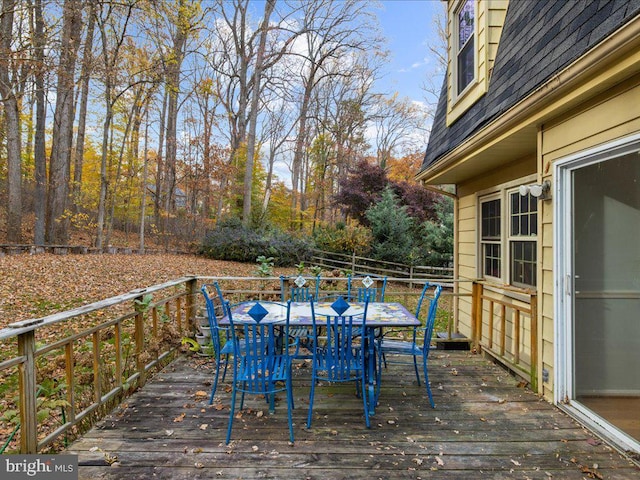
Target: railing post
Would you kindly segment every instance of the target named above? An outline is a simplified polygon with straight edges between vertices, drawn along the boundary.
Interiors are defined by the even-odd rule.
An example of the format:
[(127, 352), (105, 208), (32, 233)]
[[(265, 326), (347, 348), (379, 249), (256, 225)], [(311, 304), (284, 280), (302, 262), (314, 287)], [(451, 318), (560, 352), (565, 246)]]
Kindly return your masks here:
[(472, 339), (474, 348), (478, 353), (480, 350), (482, 323), (482, 303), (483, 285), (474, 280), (472, 290), (472, 317), (471, 321)]
[(134, 320), (134, 332), (136, 359), (136, 370), (140, 376), (138, 385), (142, 386), (145, 382), (145, 364), (142, 357), (144, 350), (144, 341), (145, 337), (144, 332), (144, 307), (142, 303), (142, 297), (137, 297), (134, 302), (136, 313)]
[(186, 283), (187, 296), (186, 303), (186, 308), (187, 324), (190, 327), (195, 324), (196, 310), (196, 303), (195, 299), (198, 293), (197, 287), (198, 287), (197, 281), (197, 277), (191, 277)]
[(537, 297), (537, 293), (532, 293), (530, 299), (530, 309), (531, 321), (530, 325), (531, 333), (531, 377), (530, 381), (532, 389), (537, 392), (538, 390), (538, 324), (537, 319), (538, 321)]
[(18, 335), (18, 354), (24, 357), (24, 361), (19, 368), (19, 392), (21, 433), (20, 440), (20, 452), (23, 454), (33, 454), (37, 453), (37, 414), (35, 356), (35, 332), (32, 330)]
[(352, 254), (352, 259), (351, 270), (352, 274), (356, 275), (356, 269), (355, 271), (356, 263), (356, 254), (355, 249)]

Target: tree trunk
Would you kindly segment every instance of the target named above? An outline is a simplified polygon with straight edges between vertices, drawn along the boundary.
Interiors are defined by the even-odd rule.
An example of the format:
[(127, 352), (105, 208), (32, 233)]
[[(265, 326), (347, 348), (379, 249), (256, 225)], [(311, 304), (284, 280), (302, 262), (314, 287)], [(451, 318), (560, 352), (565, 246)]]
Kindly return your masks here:
[(82, 176), (87, 110), (89, 86), (93, 60), (93, 41), (95, 22), (95, 14), (96, 2), (90, 2), (87, 32), (84, 47), (81, 77), (81, 95), (78, 118), (78, 123), (76, 144), (74, 158), (74, 170), (72, 191), (76, 209), (76, 211), (79, 211), (80, 196), (82, 188)]
[(168, 98), (168, 87), (165, 87), (165, 94), (164, 94), (160, 120), (158, 146), (157, 150), (156, 167), (155, 192), (154, 199), (154, 221), (156, 228), (160, 228), (160, 222), (162, 191), (164, 181), (163, 177), (164, 167), (164, 158), (162, 154), (164, 146), (165, 127)]
[(11, 77), (9, 70), (12, 63), (8, 60), (12, 57), (11, 44), (14, 12), (16, 5), (16, 0), (3, 0), (0, 16), (0, 58), (4, 59), (0, 64), (0, 91), (3, 102), (3, 110), (6, 128), (7, 168), (7, 189), (8, 193), (7, 216), (7, 240), (11, 243), (21, 243), (22, 205), (21, 174), (21, 139), (19, 110), (16, 86), (12, 84)]
[(275, 7), (276, 0), (267, 0), (265, 6), (264, 17), (261, 28), (259, 43), (253, 77), (253, 93), (251, 101), (248, 133), (247, 140), (247, 155), (244, 179), (243, 220), (244, 225), (249, 226), (251, 218), (254, 161), (259, 100), (261, 91), (260, 86), (270, 16)]
[(75, 75), (75, 65), (82, 24), (81, 5), (81, 0), (65, 0), (63, 8), (63, 22), (55, 113), (53, 125), (52, 142), (49, 176), (49, 194), (47, 198), (47, 241), (51, 244), (66, 244), (68, 240), (68, 234), (69, 220), (66, 215), (69, 197), (70, 164), (74, 114), (73, 107), (73, 99)]
[(178, 99), (179, 95), (181, 66), (184, 58), (184, 50), (187, 38), (184, 26), (183, 9), (181, 0), (179, 8), (176, 30), (173, 40), (172, 57), (168, 64), (167, 73), (167, 84), (168, 92), (167, 115), (166, 140), (165, 179), (164, 180), (166, 198), (165, 196), (164, 207), (167, 214), (165, 217), (164, 233), (167, 234), (168, 226), (169, 213), (173, 211), (175, 206), (174, 199), (176, 184), (177, 138)]
[(146, 118), (145, 123), (145, 142), (144, 140), (143, 170), (140, 217), (139, 244), (139, 252), (143, 255), (145, 248), (145, 225), (147, 184), (148, 174), (148, 129), (149, 125), (148, 118), (148, 113), (149, 105), (147, 105), (145, 115)]
[(34, 205), (35, 214), (34, 241), (35, 245), (43, 245), (45, 241), (46, 195), (46, 154), (45, 145), (46, 111), (46, 102), (44, 76), (44, 49), (45, 45), (43, 12), (42, 7), (42, 0), (35, 0), (34, 7), (35, 26), (34, 45), (36, 65), (35, 75), (36, 117), (36, 123), (34, 141), (35, 192)]

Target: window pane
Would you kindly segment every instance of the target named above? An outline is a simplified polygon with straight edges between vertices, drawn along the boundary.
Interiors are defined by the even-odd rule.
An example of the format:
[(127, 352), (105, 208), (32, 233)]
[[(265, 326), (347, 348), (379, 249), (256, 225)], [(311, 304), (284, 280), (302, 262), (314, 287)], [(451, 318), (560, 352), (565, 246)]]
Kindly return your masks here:
[(482, 231), (481, 233), (482, 239), (500, 239), (500, 200), (491, 200), (493, 201), (484, 202), (481, 207), (482, 213), (481, 225)]
[(530, 235), (534, 236), (537, 235), (537, 213), (535, 212), (531, 214), (530, 219)]
[(483, 274), (488, 276), (497, 277), (499, 278), (501, 274), (501, 261), (500, 257), (501, 251), (499, 244), (484, 244), (484, 263)]
[(527, 236), (529, 235), (529, 221), (528, 223), (529, 217), (526, 215), (522, 215), (520, 218), (520, 235)]
[(467, 0), (463, 7), (461, 9), (458, 14), (458, 27), (459, 39), (458, 50), (462, 49), (467, 41), (472, 37), (474, 29), (474, 9), (473, 0)]
[(457, 65), (457, 89), (458, 93), (462, 92), (471, 82), (474, 77), (474, 27), (475, 21), (474, 0), (467, 0), (458, 13), (458, 26)]
[(536, 241), (516, 241), (511, 243), (511, 282), (531, 286), (536, 286)]
[(473, 81), (474, 75), (474, 44), (473, 39), (470, 39), (465, 46), (460, 52), (458, 56), (458, 93), (460, 93)]
[(518, 217), (514, 216), (512, 216), (511, 223), (511, 234), (514, 235), (519, 235), (520, 231), (519, 226)]

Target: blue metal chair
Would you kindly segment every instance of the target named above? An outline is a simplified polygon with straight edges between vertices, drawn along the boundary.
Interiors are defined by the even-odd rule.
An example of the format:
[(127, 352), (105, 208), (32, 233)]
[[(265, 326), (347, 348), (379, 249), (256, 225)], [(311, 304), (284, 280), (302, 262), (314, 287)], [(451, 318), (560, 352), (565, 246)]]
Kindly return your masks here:
[(382, 276), (370, 274), (360, 274), (353, 276), (349, 275), (347, 284), (348, 292), (348, 299), (351, 301), (363, 302), (366, 296), (373, 302), (384, 302), (385, 293), (387, 280), (387, 276)]
[[(304, 302), (309, 301), (312, 297), (317, 299), (319, 290), (319, 275), (315, 277), (315, 286), (310, 288), (307, 281), (309, 279), (300, 275), (296, 277), (287, 277), (281, 274), (280, 278), (281, 292), (281, 298), (283, 302), (289, 299), (294, 302)], [(293, 286), (288, 284), (293, 283)]]
[[(307, 302), (318, 296), (320, 281), (320, 275), (315, 276), (315, 287), (309, 287), (307, 283), (307, 279), (301, 275), (294, 278), (290, 278), (280, 275), (281, 293), (281, 300), (285, 301), (289, 299), (293, 302)], [(302, 326), (292, 326), (289, 330), (290, 336), (299, 340), (298, 347), (298, 353), (300, 346), (306, 349), (310, 348), (309, 340), (311, 335), (310, 328)], [(295, 358), (311, 358), (310, 355), (303, 355), (297, 354)], [(293, 285), (289, 285), (292, 281)]]
[[(244, 405), (245, 394), (264, 395), (269, 403), (269, 410), (272, 414), (275, 409), (275, 393), (286, 391), (290, 442), (294, 443), (294, 436), (292, 419), (293, 401), (291, 359), (289, 348), (280, 344), (283, 338), (288, 338), (290, 313), (290, 301), (286, 305), (267, 302), (256, 302), (248, 312), (248, 317), (235, 321), (227, 301), (225, 308), (229, 319), (232, 342), (236, 347), (236, 352), (233, 357), (233, 380), (231, 405), (226, 442), (230, 442), (235, 410), (237, 392), (241, 393), (240, 410)], [(286, 309), (286, 317), (284, 324), (280, 318), (276, 320), (269, 319), (268, 304), (279, 306)]]
[(229, 355), (235, 352), (234, 344), (230, 341), (227, 328), (220, 327), (218, 321), (224, 316), (225, 302), (218, 282), (214, 282), (210, 284), (205, 284), (200, 288), (205, 300), (209, 326), (213, 347), (214, 358), (216, 371), (211, 393), (209, 404), (213, 403), (219, 379), (220, 369), (223, 368), (222, 382), (225, 379), (228, 365)]
[[(345, 315), (350, 306), (341, 296), (331, 306), (333, 312), (316, 312), (317, 305), (310, 301), (313, 327), (312, 350), (312, 376), (307, 424), (307, 428), (311, 428), (316, 384), (320, 381), (331, 383), (355, 382), (358, 396), (362, 398), (366, 427), (370, 428), (369, 411), (367, 403), (365, 358), (366, 354), (366, 343), (362, 337), (355, 336), (355, 330), (362, 331), (366, 330), (366, 320), (368, 301), (365, 301), (363, 311), (356, 314)], [(320, 337), (319, 332), (321, 326), (326, 337)], [(354, 319), (357, 323), (354, 328)]]
[[(419, 319), (420, 311), (426, 298), (429, 302), (429, 307), (428, 312), (424, 326), (413, 328), (413, 341), (404, 341), (387, 339), (383, 337), (378, 340), (380, 353), (386, 366), (388, 354), (399, 355), (409, 355), (413, 357), (413, 362), (418, 385), (420, 385), (420, 378), (417, 361), (418, 356), (422, 358), (423, 370), (426, 389), (431, 407), (435, 408), (429, 381), (428, 376), (427, 360), (431, 347), (431, 341), (435, 322), (438, 300), (442, 290), (442, 286), (438, 284), (426, 283), (421, 293), (416, 310), (415, 316)], [(430, 299), (426, 294), (431, 290), (434, 290)], [(420, 330), (421, 338), (417, 335)]]

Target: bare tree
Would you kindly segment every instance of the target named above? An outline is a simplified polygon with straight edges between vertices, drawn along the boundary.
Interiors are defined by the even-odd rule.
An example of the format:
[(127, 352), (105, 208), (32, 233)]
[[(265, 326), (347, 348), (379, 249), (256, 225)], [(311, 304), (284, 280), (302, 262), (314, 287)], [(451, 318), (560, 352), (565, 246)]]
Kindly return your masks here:
[(253, 174), (258, 107), (260, 96), (260, 86), (265, 54), (269, 20), (275, 6), (276, 0), (268, 0), (265, 4), (264, 17), (260, 29), (259, 43), (257, 51), (256, 60), (252, 78), (253, 90), (250, 109), (249, 124), (247, 143), (247, 156), (245, 168), (244, 183), (244, 189), (243, 212), (242, 217), (245, 225), (249, 225), (251, 218), (253, 175)]
[(47, 201), (46, 230), (46, 239), (48, 243), (56, 243), (67, 244), (69, 235), (67, 211), (69, 196), (70, 166), (74, 113), (73, 107), (75, 80), (75, 68), (82, 27), (82, 0), (65, 0), (63, 8), (63, 22), (58, 71), (58, 78), (53, 126)]
[(89, 99), (89, 88), (90, 78), (93, 66), (93, 45), (96, 15), (97, 2), (89, 2), (87, 31), (84, 43), (82, 65), (80, 79), (80, 104), (78, 114), (78, 124), (74, 158), (74, 166), (72, 190), (72, 194), (75, 201), (77, 210), (82, 187), (82, 174), (84, 154), (87, 110)]
[[(292, 166), (292, 216), (300, 207), (299, 193), (303, 191), (303, 163), (308, 132), (308, 118), (315, 88), (329, 76), (349, 74), (349, 52), (373, 50), (377, 48), (378, 39), (369, 35), (373, 29), (373, 19), (369, 12), (367, 3), (356, 0), (314, 0), (306, 3), (304, 9), (304, 36), (305, 44), (301, 50), (298, 75), (302, 86), (299, 102), (298, 128)], [(343, 68), (339, 70), (327, 68), (331, 62), (340, 62)]]
[(100, 10), (97, 20), (102, 46), (101, 54), (103, 66), (102, 76), (104, 84), (104, 115), (100, 172), (100, 189), (97, 218), (96, 246), (99, 250), (103, 248), (105, 222), (107, 209), (107, 197), (109, 188), (108, 165), (111, 140), (110, 136), (112, 126), (114, 105), (119, 98), (130, 86), (126, 87), (118, 93), (114, 93), (117, 80), (120, 50), (123, 44), (133, 9), (133, 3), (125, 4), (122, 9), (109, 3), (105, 3)]
[(35, 188), (34, 208), (35, 212), (34, 241), (37, 246), (45, 243), (46, 197), (46, 162), (45, 139), (46, 109), (45, 86), (45, 59), (44, 55), (45, 41), (42, 0), (35, 0), (33, 8), (34, 28), (33, 42), (34, 50), (35, 68), (34, 72), (36, 111), (36, 123), (34, 141), (34, 162), (35, 170), (34, 174)]
[(448, 62), (447, 45), (448, 45), (447, 26), (447, 18), (446, 3), (440, 3), (437, 8), (437, 12), (431, 20), (436, 32), (436, 40), (428, 45), (428, 49), (436, 60), (435, 64), (425, 79), (421, 87), (425, 95), (425, 99), (429, 107), (428, 115), (433, 116), (435, 112)]
[[(407, 147), (417, 140), (416, 133), (424, 130), (427, 119), (427, 115), (424, 109), (406, 97), (399, 100), (397, 93), (389, 98), (379, 97), (376, 110), (373, 117), (376, 133), (376, 141), (377, 157), (379, 166), (384, 169), (396, 150), (402, 147)], [(420, 138), (422, 142), (424, 145), (424, 138)]]

